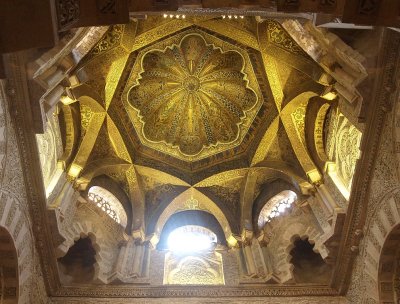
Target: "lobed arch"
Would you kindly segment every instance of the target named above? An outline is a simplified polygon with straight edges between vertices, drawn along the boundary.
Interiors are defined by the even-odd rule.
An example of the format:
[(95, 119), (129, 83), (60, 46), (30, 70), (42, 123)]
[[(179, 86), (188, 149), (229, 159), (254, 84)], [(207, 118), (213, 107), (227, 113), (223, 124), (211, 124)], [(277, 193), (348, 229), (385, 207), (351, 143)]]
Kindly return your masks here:
[(76, 243), (74, 242), (82, 238), (89, 237), (96, 252), (95, 258), (97, 262), (94, 264), (95, 272), (93, 281), (97, 281), (105, 284), (109, 283), (109, 274), (113, 270), (114, 260), (114, 255), (112, 251), (117, 248), (117, 243), (113, 244), (112, 242), (118, 242), (114, 240), (104, 232), (100, 225), (89, 220), (80, 220), (82, 221), (72, 223), (64, 232), (65, 241), (56, 248), (56, 259), (65, 256), (70, 248)]
[(312, 186), (303, 178), (295, 173), (289, 166), (288, 164), (283, 164), (280, 162), (263, 161), (251, 169), (251, 173), (246, 181), (246, 189), (242, 190), (253, 194), (245, 200), (245, 193), (242, 194), (242, 200), (241, 227), (249, 230), (256, 231), (254, 224), (254, 216), (253, 209), (257, 198), (253, 195), (256, 189), (257, 183), (257, 178), (261, 178), (265, 181), (272, 180), (280, 180), (286, 184), (289, 190), (292, 190), (298, 194), (303, 193), (307, 193), (308, 188)]
[(259, 233), (261, 229), (258, 225), (258, 220), (260, 216), (261, 212), (266, 204), (273, 198), (284, 191), (291, 191), (297, 195), (298, 200), (300, 195), (299, 190), (292, 184), (284, 180), (280, 179), (273, 179), (267, 184), (269, 185), (264, 186), (259, 194), (255, 199), (252, 208), (252, 217), (253, 231)]
[(207, 212), (213, 215), (217, 220), (222, 229), (228, 245), (235, 245), (236, 243), (233, 236), (230, 225), (225, 215), (215, 202), (196, 189), (190, 188), (185, 191), (173, 199), (165, 208), (158, 217), (154, 224), (150, 223), (147, 228), (147, 234), (154, 234), (158, 240), (159, 240), (164, 227), (170, 217), (175, 213), (187, 210), (198, 210)]
[[(82, 232), (76, 239), (75, 237), (73, 242), (67, 249), (66, 253), (61, 256), (57, 258), (58, 266), (59, 277), (62, 284), (71, 284), (70, 280), (72, 277), (72, 280), (77, 279), (82, 280), (82, 277), (85, 283), (89, 283), (98, 279), (99, 271), (99, 250), (100, 252), (99, 246), (96, 242), (96, 237), (90, 233), (86, 234)], [(79, 276), (67, 274), (68, 265), (67, 264), (68, 257), (71, 251), (75, 251), (76, 246), (81, 242), (89, 240), (91, 251), (94, 251), (95, 256), (90, 256), (95, 259), (96, 262), (92, 265), (93, 269), (93, 273), (90, 277), (91, 271), (87, 271), (88, 269), (84, 272), (82, 270)], [(81, 251), (79, 255), (84, 256), (86, 263), (89, 257)], [(71, 276), (71, 278), (67, 277)]]
[(292, 238), (292, 244), (289, 249), (290, 261), (293, 267), (292, 270), (293, 278), (296, 283), (311, 283), (328, 284), (332, 275), (332, 265), (329, 260), (323, 258), (323, 254), (319, 253), (321, 248), (316, 248), (315, 240), (309, 240), (307, 236), (294, 235)]
[(325, 245), (323, 244), (322, 233), (313, 223), (313, 221), (307, 221), (303, 218), (286, 216), (284, 219), (279, 217), (274, 219), (273, 223), (269, 223), (264, 227), (264, 231), (273, 233), (273, 238), (269, 241), (268, 246), (274, 265), (273, 270), (274, 275), (280, 283), (288, 282), (293, 280), (293, 270), (294, 266), (291, 262), (292, 257), (290, 253), (294, 246), (294, 241), (299, 238), (303, 240), (308, 239), (311, 244), (315, 244), (313, 251), (320, 254), (324, 260), (328, 258), (329, 252)]

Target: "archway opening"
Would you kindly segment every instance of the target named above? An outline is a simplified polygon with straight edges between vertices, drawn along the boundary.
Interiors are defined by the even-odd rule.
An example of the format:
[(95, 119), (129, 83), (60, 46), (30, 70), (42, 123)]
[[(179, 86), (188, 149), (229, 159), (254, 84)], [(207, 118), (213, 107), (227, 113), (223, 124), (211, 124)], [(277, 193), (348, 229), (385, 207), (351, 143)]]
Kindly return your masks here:
[(11, 236), (5, 228), (0, 227), (0, 303), (9, 304), (18, 304), (18, 288), (19, 284), (18, 271), (18, 265), (17, 252), (13, 240)]
[(293, 243), (293, 247), (290, 252), (291, 258), (291, 263), (294, 265), (293, 274), (296, 283), (317, 283), (324, 284), (329, 283), (330, 278), (331, 274), (331, 268), (322, 258), (320, 254), (314, 252), (314, 245), (307, 239), (296, 238)]
[(101, 187), (97, 186), (91, 186), (88, 192), (88, 199), (92, 202), (105, 213), (116, 222), (124, 227), (128, 226), (127, 225), (127, 215), (120, 201), (109, 191)]
[(217, 238), (215, 234), (210, 230), (201, 226), (191, 225), (182, 226), (174, 230), (169, 234), (167, 244), (168, 242), (168, 249), (173, 252), (177, 254), (183, 254), (201, 252), (210, 252), (214, 250), (217, 242)]
[(210, 214), (203, 211), (192, 210), (178, 212), (169, 218), (162, 232), (158, 248), (160, 250), (165, 250), (164, 277), (164, 284), (185, 285), (221, 285), (225, 283), (224, 278), (222, 254), (218, 251), (223, 248), (226, 248), (226, 242), (224, 234), (221, 227), (216, 219)]
[(215, 240), (219, 246), (226, 247), (227, 243), (223, 229), (218, 221), (215, 216), (205, 211), (199, 210), (186, 210), (175, 213), (171, 216), (169, 218), (164, 226), (160, 235), (160, 240), (157, 246), (157, 250), (169, 250), (169, 244), (168, 246), (170, 235), (175, 231), (179, 232), (178, 228), (188, 226), (194, 226), (201, 227), (208, 230), (215, 235)]
[(65, 283), (82, 283), (91, 282), (95, 276), (96, 251), (93, 246), (91, 239), (89, 237), (85, 237), (75, 241), (74, 245), (70, 247), (66, 255), (58, 259), (60, 270), (60, 274), (61, 280)]

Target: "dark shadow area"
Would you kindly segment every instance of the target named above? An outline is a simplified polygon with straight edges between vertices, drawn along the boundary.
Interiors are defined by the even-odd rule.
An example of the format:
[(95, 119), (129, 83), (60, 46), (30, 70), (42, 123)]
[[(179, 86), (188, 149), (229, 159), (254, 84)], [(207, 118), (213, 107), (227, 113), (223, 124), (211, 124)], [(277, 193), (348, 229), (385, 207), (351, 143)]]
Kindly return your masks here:
[(313, 252), (314, 245), (309, 243), (308, 239), (303, 240), (299, 238), (294, 241), (294, 246), (290, 253), (291, 257), (291, 262), (294, 266), (293, 272), (296, 283), (329, 283), (330, 278), (331, 274), (331, 267), (325, 263), (320, 254)]
[(15, 247), (14, 242), (12, 238), (7, 229), (0, 227), (0, 303), (5, 304), (17, 304), (18, 302), (19, 285), (18, 268), (18, 262), (17, 251)]
[(60, 270), (60, 274), (61, 278), (64, 283), (81, 283), (88, 282), (92, 281), (95, 273), (95, 269), (94, 265), (96, 262), (95, 256), (96, 252), (89, 237), (84, 238), (80, 238), (68, 251), (66, 255), (58, 259)]

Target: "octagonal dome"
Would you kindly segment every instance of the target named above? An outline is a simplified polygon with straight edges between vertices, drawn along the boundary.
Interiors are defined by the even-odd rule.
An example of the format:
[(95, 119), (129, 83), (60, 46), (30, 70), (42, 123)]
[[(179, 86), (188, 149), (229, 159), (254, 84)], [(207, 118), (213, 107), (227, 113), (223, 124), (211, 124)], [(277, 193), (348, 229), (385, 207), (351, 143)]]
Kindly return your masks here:
[(164, 153), (186, 160), (195, 161), (232, 148), (240, 144), (263, 102), (250, 60), (247, 53), (236, 47), (198, 30), (194, 30), (174, 36), (139, 53), (123, 95), (125, 107), (143, 144)]

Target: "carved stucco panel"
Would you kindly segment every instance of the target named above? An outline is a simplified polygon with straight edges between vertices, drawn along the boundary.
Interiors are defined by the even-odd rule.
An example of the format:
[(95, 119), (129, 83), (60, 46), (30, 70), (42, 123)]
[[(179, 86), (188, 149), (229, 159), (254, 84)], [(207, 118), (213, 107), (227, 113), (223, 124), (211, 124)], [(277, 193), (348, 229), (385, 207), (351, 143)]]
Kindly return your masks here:
[[(373, 174), (371, 185), (370, 195), (367, 203), (368, 205), (366, 224), (364, 230), (365, 237), (360, 244), (359, 254), (356, 259), (353, 269), (353, 273), (350, 286), (347, 297), (350, 303), (378, 303), (375, 288), (377, 288), (377, 268), (375, 273), (374, 267), (378, 265), (371, 257), (371, 246), (373, 246), (375, 251), (379, 253), (382, 247), (383, 240), (387, 232), (381, 221), (381, 216), (378, 210), (385, 210), (384, 206), (390, 196), (393, 195), (395, 201), (400, 202), (400, 197), (398, 194), (398, 183), (396, 172), (393, 168), (393, 164), (396, 164), (396, 156), (393, 152), (393, 112), (389, 112), (386, 118)], [(388, 214), (388, 222), (391, 222)]]
[(58, 116), (55, 114), (49, 114), (45, 132), (44, 134), (37, 134), (36, 137), (37, 142), (40, 156), (40, 160), (42, 169), (42, 173), (45, 187), (47, 189), (51, 182), (52, 178), (54, 174), (57, 169), (57, 163), (58, 159), (62, 156), (63, 150), (60, 131), (59, 127)]
[[(347, 303), (346, 299), (342, 297), (325, 297), (287, 298), (283, 297), (279, 298), (275, 297), (261, 298), (253, 298), (199, 298), (181, 299), (177, 298), (139, 299), (133, 301), (129, 299), (114, 299), (113, 304), (126, 304), (130, 303), (141, 304), (159, 304), (163, 303), (174, 304), (323, 304), (343, 304)], [(53, 298), (53, 304), (102, 304), (109, 303), (109, 300), (94, 299), (60, 298)]]
[(223, 266), (221, 254), (216, 252), (200, 254), (200, 253), (184, 255), (184, 256), (177, 255), (172, 252), (168, 252), (166, 255), (164, 269), (164, 284), (193, 285), (224, 285)]
[(150, 262), (150, 268), (149, 272), (150, 282), (151, 285), (163, 285), (164, 267), (165, 256), (166, 252), (162, 251), (153, 250), (151, 251)]
[(13, 238), (17, 253), (19, 267), (19, 303), (35, 303), (42, 304), (48, 301), (45, 289), (37, 252), (34, 243), (34, 239), (31, 228), (32, 226), (29, 215), (28, 203), (26, 197), (26, 191), (22, 174), (22, 168), (16, 138), (14, 127), (11, 123), (7, 105), (6, 86), (5, 82), (0, 81), (0, 112), (1, 128), (0, 144), (3, 143), (7, 148), (0, 151), (0, 157), (3, 166), (0, 166), (0, 170), (5, 169), (1, 172), (0, 189), (0, 226), (4, 227), (9, 231)]

